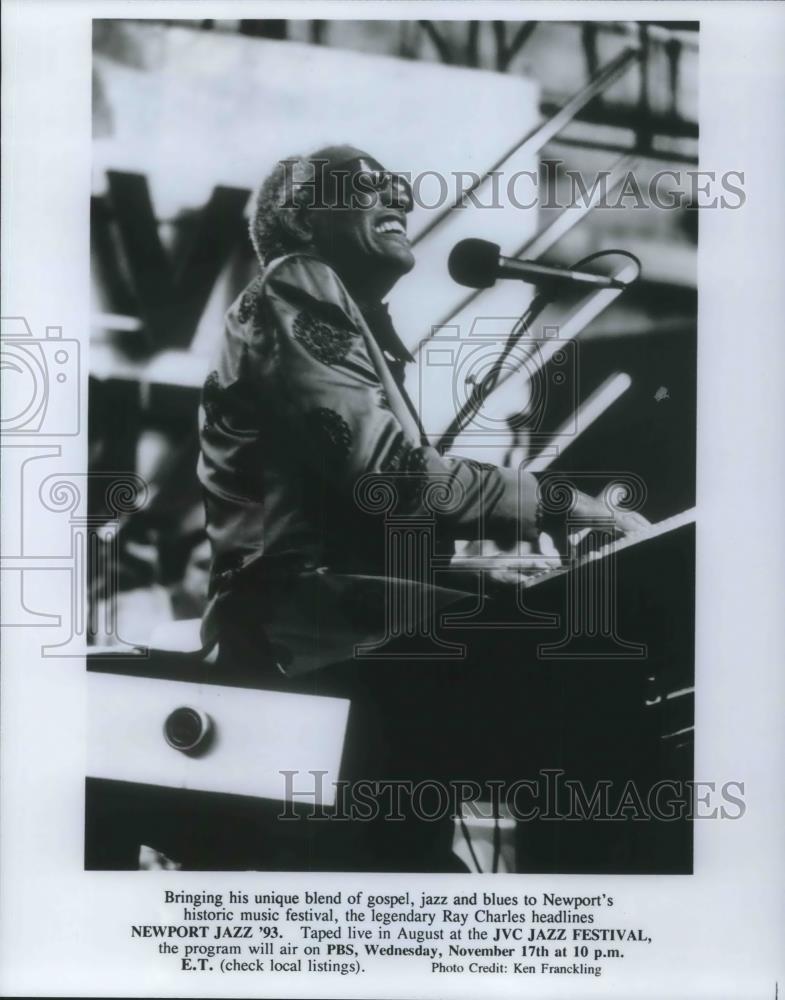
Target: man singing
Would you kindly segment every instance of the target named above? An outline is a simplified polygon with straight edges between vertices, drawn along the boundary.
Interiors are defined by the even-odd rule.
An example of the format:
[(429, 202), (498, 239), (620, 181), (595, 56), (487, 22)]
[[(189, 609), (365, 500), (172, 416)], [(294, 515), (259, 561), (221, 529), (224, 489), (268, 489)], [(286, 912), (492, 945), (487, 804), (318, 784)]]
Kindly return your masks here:
[[(205, 490), (207, 528), (213, 550), (211, 597), (203, 626), (205, 642), (219, 644), (219, 662), (225, 670), (255, 677), (263, 685), (349, 696), (354, 720), (347, 758), (376, 774), (409, 776), (424, 768), (429, 746), (441, 740), (434, 712), (440, 669), (398, 660), (366, 663), (353, 656), (358, 643), (384, 638), (392, 599), (400, 610), (408, 601), (390, 597), (432, 586), (417, 579), (393, 578), (387, 556), (384, 517), (370, 500), (374, 483), (390, 482), (396, 518), (426, 514), (434, 520), (438, 553), (449, 555), (456, 540), (484, 537), (508, 547), (521, 540), (536, 543), (543, 526), (534, 474), (442, 456), (429, 444), (404, 386), (405, 366), (412, 359), (393, 327), (383, 298), (416, 264), (406, 233), (413, 197), (407, 180), (353, 146), (332, 146), (279, 164), (260, 188), (251, 225), (251, 237), (263, 270), (229, 310), (217, 363), (205, 382), (201, 411), (200, 478)], [(439, 870), (446, 834), (433, 832), (403, 856), (395, 833), (378, 828), (349, 866)], [(463, 595), (448, 584), (433, 588), (433, 601), (412, 601), (413, 606), (438, 610)], [(574, 512), (608, 522), (607, 506), (576, 491)], [(641, 527), (639, 515), (616, 513), (620, 533)], [(429, 487), (438, 485), (449, 499), (440, 505), (428, 503)]]

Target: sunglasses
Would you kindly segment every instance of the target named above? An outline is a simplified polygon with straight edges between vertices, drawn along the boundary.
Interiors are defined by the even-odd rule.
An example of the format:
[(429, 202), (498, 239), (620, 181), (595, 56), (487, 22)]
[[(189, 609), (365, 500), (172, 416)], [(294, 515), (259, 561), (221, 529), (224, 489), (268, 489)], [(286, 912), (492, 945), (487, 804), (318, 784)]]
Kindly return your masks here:
[(387, 170), (375, 161), (364, 158), (358, 158), (341, 164), (329, 172), (344, 184), (343, 190), (353, 195), (386, 193), (391, 188), (391, 206), (408, 213), (412, 210), (414, 203), (412, 185), (404, 174)]

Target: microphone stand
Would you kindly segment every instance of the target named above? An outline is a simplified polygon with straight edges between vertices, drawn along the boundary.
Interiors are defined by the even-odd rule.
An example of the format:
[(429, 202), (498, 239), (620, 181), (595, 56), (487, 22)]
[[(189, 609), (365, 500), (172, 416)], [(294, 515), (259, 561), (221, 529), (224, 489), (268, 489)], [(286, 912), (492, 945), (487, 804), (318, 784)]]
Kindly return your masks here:
[(470, 396), (437, 443), (435, 448), (443, 455), (475, 416), (497, 385), (507, 359), (531, 324), (552, 300), (552, 293), (546, 297), (545, 292), (541, 290), (533, 298), (526, 311), (514, 325), (501, 353), (492, 368), (482, 380), (474, 385)]
[[(474, 417), (490, 394), (496, 387), (504, 369), (504, 363), (530, 325), (553, 300), (556, 282), (542, 284), (526, 311), (514, 326), (501, 354), (491, 370), (473, 389), (470, 397), (437, 443), (435, 448), (442, 454), (447, 451), (457, 437)], [(637, 266), (637, 274), (629, 281), (624, 283), (621, 290), (625, 289), (641, 275), (641, 261), (629, 251), (618, 249), (609, 249), (595, 252), (585, 257), (569, 270), (577, 269), (596, 259), (616, 254), (630, 259)]]

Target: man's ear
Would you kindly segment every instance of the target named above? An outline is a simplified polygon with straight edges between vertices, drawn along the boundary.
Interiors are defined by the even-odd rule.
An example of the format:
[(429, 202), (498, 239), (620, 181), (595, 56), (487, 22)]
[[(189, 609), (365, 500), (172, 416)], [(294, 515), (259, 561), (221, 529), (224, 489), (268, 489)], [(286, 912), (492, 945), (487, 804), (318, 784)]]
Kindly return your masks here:
[(313, 197), (314, 181), (314, 165), (301, 157), (286, 162), (290, 171), (287, 186), (287, 196), (279, 211), (279, 222), (289, 238), (288, 242), (306, 247), (312, 246), (314, 239), (313, 222), (309, 199)]
[(305, 206), (294, 204), (290, 204), (281, 209), (279, 217), (280, 224), (293, 243), (298, 243), (305, 247), (309, 247), (313, 244), (314, 236), (311, 214)]

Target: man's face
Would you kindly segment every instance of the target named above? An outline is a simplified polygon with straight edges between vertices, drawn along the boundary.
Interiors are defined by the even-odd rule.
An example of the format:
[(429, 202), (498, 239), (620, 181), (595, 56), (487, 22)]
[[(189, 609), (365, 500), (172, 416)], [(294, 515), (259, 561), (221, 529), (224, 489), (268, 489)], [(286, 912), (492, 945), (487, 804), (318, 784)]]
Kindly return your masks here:
[(407, 235), (407, 217), (412, 208), (411, 192), (405, 179), (385, 171), (360, 169), (344, 176), (336, 206), (314, 211), (314, 236), (317, 248), (349, 284), (371, 295), (384, 296), (400, 277), (411, 270), (415, 261)]

